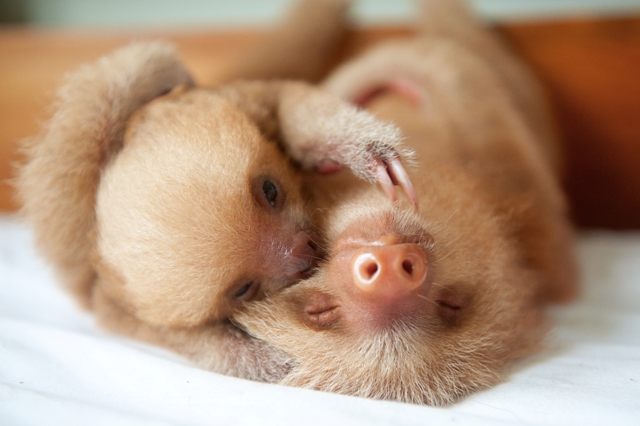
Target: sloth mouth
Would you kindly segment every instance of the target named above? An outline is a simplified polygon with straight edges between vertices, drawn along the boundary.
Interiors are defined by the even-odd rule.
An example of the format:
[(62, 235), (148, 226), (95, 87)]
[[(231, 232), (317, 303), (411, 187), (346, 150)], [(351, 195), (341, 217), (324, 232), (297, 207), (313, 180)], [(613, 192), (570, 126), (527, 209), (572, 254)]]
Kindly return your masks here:
[(438, 306), (437, 310), (439, 317), (449, 323), (455, 322), (459, 317), (461, 313), (463, 305), (462, 300), (458, 294), (452, 290), (447, 288), (442, 288), (437, 291), (435, 300)]
[(327, 294), (321, 293), (311, 296), (304, 309), (304, 315), (305, 323), (314, 328), (323, 330), (332, 326), (340, 319), (339, 305), (335, 299)]
[(325, 316), (330, 313), (334, 313), (336, 309), (338, 309), (337, 305), (333, 306), (317, 308), (309, 308), (304, 311), (309, 315), (318, 316)]
[(306, 310), (305, 313), (307, 317), (308, 324), (313, 327), (324, 330), (334, 325), (339, 319), (338, 306), (334, 306), (320, 310)]

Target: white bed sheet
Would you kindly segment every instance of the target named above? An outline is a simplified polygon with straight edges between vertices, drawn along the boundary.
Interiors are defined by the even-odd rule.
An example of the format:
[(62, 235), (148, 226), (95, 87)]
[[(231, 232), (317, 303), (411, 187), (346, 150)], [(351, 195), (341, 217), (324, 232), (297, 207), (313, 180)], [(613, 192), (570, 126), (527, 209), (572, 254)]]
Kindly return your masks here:
[(437, 408), (371, 400), (251, 382), (202, 371), (171, 352), (106, 333), (95, 326), (91, 316), (75, 306), (73, 302), (56, 284), (49, 269), (34, 253), (31, 231), (12, 217), (0, 215), (0, 425), (194, 424), (247, 425), (323, 425), (436, 424), (640, 425), (640, 233), (588, 233), (580, 235), (578, 245), (585, 288), (581, 299), (573, 305), (553, 310), (557, 325), (549, 337), (549, 350), (519, 365), (503, 384), (472, 396), (448, 408)]

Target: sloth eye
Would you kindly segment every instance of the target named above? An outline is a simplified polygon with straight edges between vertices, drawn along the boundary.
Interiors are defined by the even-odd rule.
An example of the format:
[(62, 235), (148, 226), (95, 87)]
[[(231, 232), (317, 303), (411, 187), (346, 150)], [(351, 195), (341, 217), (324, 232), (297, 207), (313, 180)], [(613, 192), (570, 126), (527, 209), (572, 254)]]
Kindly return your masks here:
[(243, 296), (249, 292), (253, 283), (248, 283), (239, 290), (238, 291), (235, 295), (236, 298), (242, 297)]
[(266, 180), (263, 182), (262, 189), (263, 193), (268, 203), (273, 207), (275, 206), (278, 194), (277, 188), (270, 180)]
[(268, 175), (260, 175), (253, 178), (250, 182), (250, 189), (253, 199), (257, 205), (264, 213), (270, 214), (277, 214), (284, 206), (286, 199), (286, 192), (275, 177)]
[(253, 281), (246, 284), (239, 289), (236, 293), (234, 297), (237, 299), (244, 300), (248, 300), (252, 298), (255, 294), (257, 291), (258, 285), (254, 282)]

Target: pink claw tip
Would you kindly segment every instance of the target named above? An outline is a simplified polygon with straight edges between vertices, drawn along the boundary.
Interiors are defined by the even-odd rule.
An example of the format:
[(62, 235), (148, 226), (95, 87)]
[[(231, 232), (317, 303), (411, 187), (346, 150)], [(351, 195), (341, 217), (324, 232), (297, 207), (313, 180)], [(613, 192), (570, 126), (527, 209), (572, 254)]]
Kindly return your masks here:
[(396, 158), (390, 162), (389, 167), (389, 171), (392, 176), (390, 177), (395, 180), (402, 189), (405, 194), (415, 210), (418, 210), (419, 206), (418, 203), (419, 203), (417, 194), (409, 176), (399, 158)]
[(394, 203), (397, 201), (397, 195), (392, 181), (389, 175), (386, 167), (382, 164), (378, 164), (376, 167), (376, 177), (379, 184), (382, 189), (391, 201)]

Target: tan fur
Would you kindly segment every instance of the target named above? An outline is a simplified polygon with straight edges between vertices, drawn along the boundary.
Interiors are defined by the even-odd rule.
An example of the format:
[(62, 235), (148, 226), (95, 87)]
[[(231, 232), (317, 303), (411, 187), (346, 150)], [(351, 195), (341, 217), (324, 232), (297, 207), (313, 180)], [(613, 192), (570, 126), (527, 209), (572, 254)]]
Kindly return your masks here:
[[(95, 285), (118, 306), (151, 325), (192, 326), (226, 319), (243, 301), (259, 298), (308, 275), (320, 253), (301, 189), (300, 173), (280, 151), (288, 151), (295, 162), (310, 169), (327, 160), (351, 168), (361, 177), (375, 182), (374, 165), (398, 157), (400, 131), (343, 101), (303, 83), (276, 81), (235, 82), (209, 89), (195, 87), (171, 47), (161, 43), (142, 43), (128, 46), (69, 75), (60, 92), (58, 109), (40, 137), (33, 141), (18, 182), (26, 217), (35, 224), (39, 245), (61, 273), (70, 290), (86, 305), (90, 305)], [(317, 19), (310, 10), (323, 10), (323, 20), (339, 16), (345, 11), (334, 2), (323, 5), (307, 2), (296, 11), (302, 20)], [(333, 39), (337, 24), (325, 26)], [(273, 199), (268, 199), (265, 184), (271, 184)], [(324, 59), (325, 52), (315, 53)], [(353, 132), (354, 125), (363, 131)]]
[[(512, 362), (539, 349), (547, 325), (542, 310), (548, 302), (569, 300), (577, 292), (570, 229), (555, 174), (558, 162), (548, 114), (535, 83), (519, 64), (453, 0), (427, 2), (420, 22), (421, 36), (380, 46), (336, 71), (324, 88), (350, 101), (401, 79), (417, 89), (419, 103), (390, 92), (373, 99), (367, 106), (378, 115), (400, 126), (420, 165), (410, 173), (420, 200), (420, 212), (413, 211), (406, 202), (394, 206), (368, 181), (375, 180), (371, 166), (404, 152), (395, 129), (304, 85), (285, 83), (240, 83), (215, 89), (182, 89), (142, 107), (130, 108), (126, 137), (111, 148), (105, 161), (91, 165), (93, 184), (88, 190), (76, 184), (61, 213), (48, 213), (47, 189), (23, 189), (23, 197), (34, 200), (29, 215), (45, 229), (36, 231), (49, 242), (47, 217), (55, 227), (69, 226), (64, 214), (75, 208), (77, 195), (91, 199), (72, 217), (86, 218), (97, 195), (97, 225), (91, 213), (88, 226), (67, 230), (94, 254), (90, 263), (84, 253), (76, 264), (88, 276), (96, 275), (93, 305), (102, 323), (113, 330), (172, 348), (211, 370), (257, 380), (375, 398), (441, 405), (500, 381)], [(329, 177), (306, 176), (305, 185), (313, 205), (292, 189), (286, 215), (313, 221), (327, 240), (327, 259), (313, 277), (281, 290), (283, 280), (274, 280), (266, 298), (232, 306), (218, 303), (232, 277), (247, 270), (241, 262), (264, 232), (278, 227), (261, 219), (244, 223), (235, 218), (252, 214), (245, 173), (253, 173), (257, 162), (296, 188), (296, 174), (267, 140), (277, 141), (298, 162), (311, 169), (326, 158), (348, 166), (354, 170)], [(425, 251), (429, 265), (428, 281), (412, 298), (397, 306), (372, 303), (354, 290), (349, 264), (354, 248), (375, 244), (390, 234), (410, 241)], [(47, 181), (51, 175), (67, 173), (58, 164), (53, 174), (39, 167), (25, 168), (23, 182)], [(54, 241), (48, 250), (51, 260), (63, 266), (58, 251), (73, 259), (79, 253)], [(312, 309), (331, 306), (330, 320), (310, 321)], [(461, 305), (455, 313), (445, 304), (449, 297)], [(74, 130), (81, 122), (67, 121), (62, 124)], [(202, 141), (214, 133), (216, 145)], [(41, 144), (62, 144), (46, 137)]]
[[(309, 233), (311, 225), (304, 211), (305, 202), (300, 191), (300, 178), (274, 142), (279, 141), (302, 165), (310, 167), (326, 158), (351, 166), (365, 178), (374, 179), (368, 161), (377, 143), (385, 156), (399, 139), (398, 130), (375, 120), (371, 115), (300, 83), (245, 83), (230, 84), (217, 90), (183, 89), (155, 100), (138, 111), (129, 122), (125, 134), (120, 129), (133, 113), (131, 106), (100, 105), (102, 98), (74, 99), (81, 109), (95, 112), (91, 126), (80, 138), (75, 134), (87, 126), (83, 119), (58, 113), (37, 147), (59, 148), (51, 157), (36, 151), (21, 176), (21, 190), (27, 206), (34, 205), (27, 213), (33, 222), (43, 221), (39, 231), (50, 258), (64, 268), (59, 252), (70, 257), (83, 253), (73, 267), (84, 270), (83, 283), (72, 282), (71, 288), (83, 287), (82, 296), (86, 298), (94, 273), (88, 254), (96, 248), (96, 262), (118, 275), (116, 279), (105, 280), (107, 293), (142, 319), (155, 324), (196, 325), (226, 317), (233, 308), (233, 292), (246, 283), (259, 280), (261, 288), (257, 296), (288, 282), (301, 270), (312, 265), (313, 251), (306, 250), (307, 243), (299, 233)], [(94, 157), (77, 157), (78, 168), (89, 169), (93, 175), (70, 182), (63, 178), (75, 173), (67, 150), (69, 145), (92, 148)], [(365, 144), (353, 136), (353, 124), (372, 129), (364, 133), (367, 148), (360, 159), (350, 155), (351, 165), (333, 147)], [(273, 209), (264, 203), (259, 185), (266, 179), (276, 184), (280, 199)], [(97, 90), (102, 77), (118, 81), (120, 70), (103, 70), (103, 60), (93, 69), (96, 86), (85, 90)], [(45, 220), (52, 209), (47, 200), (54, 191), (69, 191), (55, 200), (65, 212), (56, 212), (54, 221)], [(54, 240), (46, 232), (64, 232), (64, 237), (83, 242), (82, 248)], [(114, 93), (123, 97), (117, 101), (137, 105), (138, 99), (127, 100), (131, 87)], [(62, 179), (52, 180), (50, 169), (39, 166), (46, 158)], [(133, 60), (119, 51), (112, 62)], [(335, 125), (333, 117), (348, 118), (344, 125)], [(81, 216), (73, 224), (66, 222), (71, 215)], [(63, 130), (59, 136), (55, 131), (58, 120)], [(48, 182), (51, 188), (29, 186)], [(73, 78), (65, 89), (79, 84)], [(100, 123), (114, 115), (114, 122)], [(78, 199), (84, 199), (85, 207), (78, 206)], [(140, 50), (138, 45), (123, 51)], [(141, 73), (156, 72), (142, 68)]]
[[(107, 56), (68, 75), (58, 92), (54, 115), (44, 128), (40, 136), (24, 142), (25, 156), (28, 160), (21, 170), (16, 185), (23, 206), (22, 213), (34, 225), (37, 244), (48, 259), (55, 265), (63, 281), (84, 307), (89, 307), (96, 274), (92, 263), (101, 264), (99, 256), (94, 256), (96, 229), (95, 209), (96, 197), (102, 174), (114, 155), (122, 149), (125, 125), (131, 132), (142, 115), (138, 112), (145, 104), (176, 87), (183, 87), (173, 92), (172, 99), (181, 96), (193, 83), (172, 46), (159, 42), (136, 44)], [(305, 0), (296, 6), (281, 25), (246, 57), (241, 57), (233, 64), (234, 74), (226, 77), (250, 76), (281, 77), (270, 63), (260, 64), (251, 59), (269, 46), (269, 59), (279, 66), (292, 53), (310, 64), (323, 63), (340, 44), (346, 29), (344, 0), (323, 1)], [(256, 126), (271, 140), (278, 139), (276, 119), (273, 114), (280, 85), (276, 83), (269, 92), (273, 93), (270, 106), (258, 106), (263, 91), (246, 88), (253, 92), (240, 101), (254, 104), (246, 114), (262, 122), (248, 126), (255, 140)], [(307, 79), (317, 76), (317, 69), (304, 66), (288, 72)], [(300, 177), (287, 166), (274, 168), (285, 171), (295, 188)], [(277, 150), (271, 146), (263, 148), (269, 152), (263, 161), (270, 162)], [(243, 90), (227, 89), (227, 96), (233, 97)], [(280, 42), (289, 33), (292, 41), (284, 47)], [(298, 210), (301, 202), (298, 195), (294, 193), (293, 198)], [(312, 43), (317, 43), (318, 50), (308, 49)], [(253, 162), (259, 162), (261, 154), (256, 153)], [(256, 110), (265, 116), (254, 117)], [(317, 28), (317, 32), (311, 33), (309, 28)], [(300, 214), (296, 213), (296, 221), (300, 221)], [(236, 99), (235, 108), (241, 108)]]
[[(17, 185), (23, 205), (23, 212), (34, 226), (37, 243), (46, 255), (57, 267), (67, 285), (84, 306), (88, 306), (94, 273), (88, 258), (94, 245), (93, 234), (95, 226), (95, 196), (101, 169), (115, 151), (119, 150), (126, 120), (133, 112), (152, 99), (178, 85), (190, 83), (190, 77), (178, 60), (173, 49), (165, 44), (156, 43), (147, 45), (136, 45), (104, 58), (93, 66), (86, 66), (66, 77), (66, 84), (59, 89), (55, 114), (40, 137), (27, 142), (26, 153), (30, 160), (21, 171)], [(108, 78), (117, 72), (118, 79)], [(147, 79), (147, 75), (154, 75), (155, 79)]]
[[(426, 25), (439, 22), (440, 13), (455, 13), (459, 6), (449, 1), (427, 3), (424, 17), (425, 33), (414, 40), (393, 42), (379, 47), (337, 70), (324, 86), (347, 99), (359, 99), (362, 93), (401, 79), (416, 86), (421, 100), (417, 106), (392, 92), (374, 99), (369, 106), (376, 114), (401, 126), (407, 138), (404, 142), (415, 151), (419, 167), (411, 175), (420, 199), (421, 214), (388, 205), (377, 191), (347, 176), (332, 177), (330, 181), (313, 180), (314, 196), (323, 214), (319, 222), (333, 248), (317, 275), (266, 300), (253, 304), (234, 318), (253, 336), (287, 353), (292, 368), (280, 383), (368, 397), (437, 405), (448, 404), (469, 393), (498, 383), (512, 362), (537, 350), (547, 328), (543, 314), (545, 303), (571, 300), (576, 294), (576, 275), (572, 247), (572, 231), (566, 217), (566, 207), (554, 173), (556, 162), (548, 121), (537, 127), (546, 114), (544, 104), (528, 75), (515, 72), (522, 67), (464, 14), (458, 16), (450, 30), (438, 27), (435, 32)], [(430, 282), (398, 311), (383, 304), (373, 305), (354, 288), (348, 262), (355, 247), (379, 244), (380, 238), (389, 234), (416, 240), (429, 257)], [(445, 302), (453, 294), (461, 303), (453, 321)], [(324, 307), (331, 320), (313, 320), (310, 312)], [(464, 26), (480, 36), (467, 39)]]
[[(175, 326), (189, 326), (226, 318), (234, 307), (229, 289), (248, 282), (260, 280), (261, 293), (271, 291), (288, 282), (287, 262), (298, 232), (311, 229), (300, 190), (300, 179), (274, 143), (267, 142), (262, 134), (280, 138), (290, 153), (308, 168), (327, 157), (348, 165), (333, 149), (333, 145), (348, 146), (347, 140), (362, 145), (359, 140), (376, 141), (386, 149), (399, 140), (398, 132), (335, 98), (298, 83), (255, 83), (230, 84), (214, 91), (194, 89), (154, 101), (144, 109), (129, 127), (122, 152), (106, 168), (101, 179), (96, 206), (98, 225), (97, 249), (102, 263), (117, 271), (124, 285), (106, 286), (105, 291), (144, 321)], [(277, 183), (285, 203), (276, 214), (265, 214), (251, 191), (253, 181), (262, 175)], [(364, 152), (358, 157), (351, 155), (349, 159), (364, 158), (362, 164), (352, 162), (351, 166), (373, 181)], [(354, 125), (365, 130), (359, 138), (352, 138)], [(348, 125), (335, 125), (334, 116), (348, 119)]]
[[(307, 179), (318, 211), (314, 217), (330, 244), (328, 260), (313, 277), (258, 302), (248, 304), (244, 312), (234, 315), (233, 321), (254, 336), (243, 335), (225, 350), (243, 352), (242, 361), (224, 359), (224, 339), (206, 348), (201, 343), (230, 326), (221, 324), (196, 330), (152, 329), (140, 324), (131, 334), (172, 347), (210, 369), (271, 382), (375, 398), (442, 405), (501, 381), (512, 362), (539, 349), (547, 325), (542, 311), (547, 302), (570, 300), (577, 292), (570, 228), (565, 216), (565, 206), (554, 175), (553, 142), (536, 122), (546, 114), (544, 104), (527, 74), (505, 79), (500, 62), (515, 63), (486, 33), (480, 33), (485, 47), (468, 46), (461, 34), (466, 24), (477, 30), (476, 23), (460, 20), (460, 30), (449, 35), (444, 29), (415, 39), (379, 47), (335, 72), (326, 87), (349, 100), (399, 77), (418, 86), (422, 101), (416, 106), (392, 92), (374, 99), (369, 106), (377, 114), (401, 126), (408, 145), (416, 151), (419, 167), (411, 174), (421, 201), (420, 215), (402, 205), (394, 208), (378, 190), (348, 174)], [(417, 241), (428, 255), (431, 283), (409, 303), (410, 310), (392, 312), (392, 322), (385, 318), (385, 306), (375, 304), (365, 317), (359, 312), (368, 307), (354, 289), (344, 259), (350, 257), (350, 244), (372, 241), (391, 233)], [(310, 322), (306, 309), (324, 305), (334, 306), (334, 318), (326, 324)], [(460, 312), (453, 318), (439, 302), (453, 294), (462, 301)], [(203, 353), (224, 360), (216, 365), (202, 361)], [(533, 112), (522, 104), (522, 92), (532, 105)]]
[(265, 382), (277, 382), (283, 378), (289, 370), (288, 357), (281, 351), (265, 342), (253, 338), (227, 321), (214, 324), (181, 328), (160, 326), (141, 321), (135, 316), (128, 312), (103, 293), (101, 285), (95, 287), (94, 298), (95, 314), (103, 325), (112, 330), (130, 337), (171, 348), (194, 361), (201, 367), (220, 373)]
[(271, 34), (263, 39), (248, 52), (244, 53), (238, 58), (221, 67), (222, 71), (211, 77), (211, 81), (206, 83), (216, 83), (233, 79), (302, 79), (306, 81), (316, 82), (324, 77), (348, 34), (347, 8), (351, 0), (300, 0)]
[[(98, 234), (97, 249), (103, 262), (117, 270), (125, 282), (124, 289), (111, 292), (122, 296), (121, 303), (132, 308), (141, 319), (154, 323), (178, 325), (194, 325), (228, 316), (227, 292), (232, 284), (252, 281), (259, 273), (248, 262), (263, 268), (257, 254), (265, 244), (261, 238), (281, 239), (284, 247), (294, 246), (284, 238), (294, 238), (297, 232), (310, 226), (302, 210), (304, 204), (299, 190), (300, 180), (274, 144), (265, 140), (250, 119), (222, 98), (200, 90), (186, 93), (172, 101), (159, 100), (149, 106), (125, 139), (125, 147), (103, 174), (96, 203)], [(252, 179), (266, 175), (279, 184), (279, 191), (288, 198), (279, 214), (264, 214), (250, 191)], [(284, 260), (284, 252), (278, 257)]]

